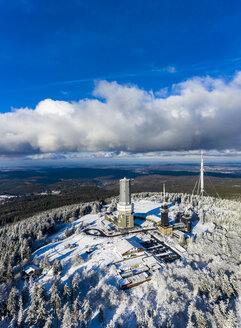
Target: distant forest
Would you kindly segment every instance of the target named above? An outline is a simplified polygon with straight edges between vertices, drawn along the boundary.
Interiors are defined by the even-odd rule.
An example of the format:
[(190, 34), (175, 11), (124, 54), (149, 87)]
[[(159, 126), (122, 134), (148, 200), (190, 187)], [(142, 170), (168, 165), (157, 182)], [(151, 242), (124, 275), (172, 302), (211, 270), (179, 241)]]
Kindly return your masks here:
[[(63, 206), (97, 200), (105, 202), (109, 197), (118, 195), (119, 191), (119, 179), (124, 177), (133, 178), (132, 187), (133, 192), (161, 192), (165, 182), (167, 191), (172, 192), (191, 194), (194, 186), (198, 178), (199, 172), (191, 167), (189, 171), (186, 167), (183, 171), (170, 170), (165, 170), (155, 169), (143, 166), (134, 168), (128, 167), (115, 169), (111, 168), (83, 168), (24, 170), (0, 171), (0, 194), (16, 195), (16, 197), (0, 202), (0, 225), (2, 226), (8, 223), (18, 222), (39, 212)], [(223, 174), (214, 172), (205, 177), (205, 188), (209, 196), (217, 197), (217, 193), (222, 198), (241, 200), (241, 180), (239, 173), (233, 174)], [(59, 193), (51, 193), (56, 190)]]

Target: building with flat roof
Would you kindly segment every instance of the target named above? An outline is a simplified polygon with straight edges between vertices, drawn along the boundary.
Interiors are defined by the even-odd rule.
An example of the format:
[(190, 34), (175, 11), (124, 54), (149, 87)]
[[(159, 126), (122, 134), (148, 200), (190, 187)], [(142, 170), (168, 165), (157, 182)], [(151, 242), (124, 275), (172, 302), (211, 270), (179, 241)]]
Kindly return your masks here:
[(143, 246), (139, 245), (141, 244), (133, 238), (128, 238), (130, 239), (123, 239), (118, 242), (116, 246), (116, 252), (122, 257), (130, 257), (135, 254), (137, 253), (144, 252), (144, 250)]

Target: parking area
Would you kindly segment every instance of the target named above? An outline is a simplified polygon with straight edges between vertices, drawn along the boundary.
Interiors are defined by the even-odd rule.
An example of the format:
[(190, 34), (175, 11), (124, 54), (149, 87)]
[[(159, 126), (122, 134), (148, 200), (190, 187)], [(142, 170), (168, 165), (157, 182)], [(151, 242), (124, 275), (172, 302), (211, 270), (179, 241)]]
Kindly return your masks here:
[(163, 263), (169, 263), (174, 261), (180, 258), (180, 255), (177, 253), (171, 248), (163, 242), (156, 239), (151, 236), (150, 235), (149, 239), (142, 242), (140, 242), (140, 243), (150, 255), (152, 255), (159, 261)]

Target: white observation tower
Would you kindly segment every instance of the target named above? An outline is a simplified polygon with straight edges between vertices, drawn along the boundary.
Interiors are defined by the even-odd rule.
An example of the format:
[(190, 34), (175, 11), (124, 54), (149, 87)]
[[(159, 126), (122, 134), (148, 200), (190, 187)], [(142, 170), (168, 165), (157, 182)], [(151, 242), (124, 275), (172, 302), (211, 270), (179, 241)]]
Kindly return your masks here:
[(121, 228), (126, 228), (133, 227), (134, 225), (134, 218), (133, 213), (134, 207), (132, 202), (131, 201), (131, 179), (124, 178), (120, 180), (120, 190), (119, 203), (117, 204), (118, 216), (118, 221), (117, 225)]

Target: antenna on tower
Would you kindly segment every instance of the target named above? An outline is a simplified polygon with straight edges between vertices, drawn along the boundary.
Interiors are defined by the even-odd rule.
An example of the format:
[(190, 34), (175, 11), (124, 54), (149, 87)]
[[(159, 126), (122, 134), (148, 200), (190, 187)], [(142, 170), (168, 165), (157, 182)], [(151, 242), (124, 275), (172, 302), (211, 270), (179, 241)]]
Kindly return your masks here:
[(200, 178), (200, 190), (201, 196), (203, 196), (204, 190), (204, 171), (203, 156), (203, 151), (201, 151), (201, 163)]
[(201, 161), (200, 174), (199, 178), (196, 182), (193, 189), (192, 194), (193, 195), (195, 191), (195, 189), (197, 190), (197, 194), (199, 194), (203, 197), (205, 191), (204, 188), (204, 166), (203, 155), (203, 151), (201, 151)]
[[(197, 190), (197, 194), (202, 196), (202, 198), (205, 192), (208, 195), (204, 188), (204, 164), (203, 155), (203, 151), (201, 151), (201, 161), (200, 176), (198, 180), (196, 182), (193, 189), (192, 194), (193, 195), (195, 191), (196, 190)], [(219, 199), (220, 197), (216, 189), (211, 180), (207, 174), (207, 172), (205, 172), (205, 175), (208, 179), (214, 190), (218, 197)]]
[(166, 195), (165, 188), (165, 184), (163, 184), (163, 197), (164, 203), (166, 200)]

